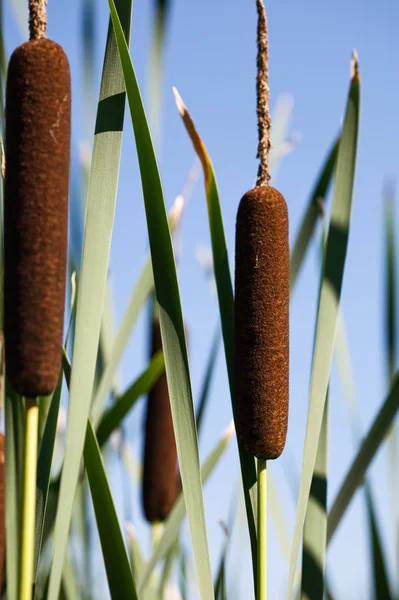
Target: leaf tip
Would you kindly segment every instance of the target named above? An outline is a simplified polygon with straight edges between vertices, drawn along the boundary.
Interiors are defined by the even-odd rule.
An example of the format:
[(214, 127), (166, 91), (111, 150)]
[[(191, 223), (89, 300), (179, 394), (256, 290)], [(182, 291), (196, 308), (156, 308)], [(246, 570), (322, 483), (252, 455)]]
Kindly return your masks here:
[(174, 85), (172, 88), (175, 99), (178, 111), (183, 118), (184, 114), (188, 111), (176, 87)]
[(223, 439), (227, 441), (230, 440), (235, 433), (235, 427), (234, 422), (232, 419), (228, 426), (224, 432), (223, 437)]
[(360, 78), (359, 66), (359, 62), (358, 55), (356, 49), (353, 49), (352, 51), (351, 64), (350, 68), (351, 74), (351, 80), (355, 80)]

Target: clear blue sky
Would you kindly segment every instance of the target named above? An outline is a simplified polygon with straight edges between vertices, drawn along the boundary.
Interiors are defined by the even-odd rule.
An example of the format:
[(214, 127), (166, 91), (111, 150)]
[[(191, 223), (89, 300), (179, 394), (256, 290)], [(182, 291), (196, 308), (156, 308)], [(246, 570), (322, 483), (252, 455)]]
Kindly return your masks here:
[[(397, 2), (362, 0), (327, 2), (291, 1), (266, 3), (269, 25), (271, 107), (282, 92), (292, 94), (295, 103), (289, 131), (301, 132), (302, 138), (296, 150), (283, 161), (276, 184), (285, 197), (289, 208), (291, 241), (295, 235), (316, 175), (342, 120), (348, 88), (351, 49), (356, 47), (360, 61), (362, 96), (359, 147), (352, 224), (344, 283), (343, 304), (355, 372), (357, 393), (363, 426), (367, 428), (386, 392), (383, 350), (383, 218), (382, 187), (385, 176), (397, 178), (399, 126), (398, 36), (399, 8)], [(239, 199), (253, 184), (256, 173), (255, 68), (255, 1), (204, 0), (200, 2), (173, 1), (166, 49), (162, 115), (163, 125), (159, 161), (168, 207), (180, 191), (195, 156), (175, 107), (171, 87), (176, 84), (192, 115), (211, 156), (217, 174), (231, 262), (233, 258), (235, 216)], [(272, 466), (291, 536), (294, 517), (293, 501), (283, 473), (294, 457), (296, 470), (300, 466), (305, 423), (318, 282), (318, 246), (312, 247), (291, 305), (291, 383), (289, 431), (286, 454)], [(203, 185), (201, 180), (184, 216), (183, 253), (179, 274), (184, 315), (189, 329), (193, 391), (197, 394), (218, 314), (216, 300), (210, 293), (194, 256), (199, 245), (210, 245)], [(119, 322), (147, 252), (147, 238), (142, 197), (131, 126), (127, 118), (111, 259), (117, 322)], [(367, 552), (362, 501), (358, 494), (329, 551), (328, 566), (337, 596), (346, 600), (368, 597)], [(49, 36), (62, 44), (70, 59), (73, 81), (73, 154), (78, 157), (78, 145), (91, 130), (91, 122), (84, 124), (80, 24), (82, 0), (71, 0), (67, 3), (49, 0)], [(235, 444), (206, 489), (205, 496), (212, 560), (216, 565), (222, 536), (216, 520), (227, 517), (231, 492), (239, 474)], [(331, 414), (329, 500), (333, 498), (353, 454), (342, 390), (334, 369), (330, 402)], [(220, 352), (210, 406), (207, 413), (201, 455), (208, 453), (231, 417), (224, 358)], [(152, 1), (134, 0), (131, 52), (145, 100), (148, 96), (148, 71)], [(387, 452), (381, 452), (371, 468), (384, 536), (392, 555), (394, 534), (385, 515), (390, 510), (387, 480)], [(148, 316), (144, 313), (122, 361), (121, 382), (126, 386), (143, 366), (146, 355), (145, 330)], [(282, 598), (286, 577), (286, 565), (270, 522), (270, 598)], [(107, 0), (97, 0), (94, 114), (103, 56), (108, 15)], [(24, 39), (13, 10), (25, 2), (8, 0), (5, 19), (7, 53)], [(240, 553), (232, 557), (232, 565), (243, 567), (241, 598), (246, 598), (245, 585), (249, 580), (249, 550), (241, 544)], [(142, 412), (138, 409), (129, 421), (130, 438), (139, 451), (141, 447)], [(141, 520), (141, 507), (134, 497), (133, 517)], [(116, 476), (114, 493), (120, 498)]]

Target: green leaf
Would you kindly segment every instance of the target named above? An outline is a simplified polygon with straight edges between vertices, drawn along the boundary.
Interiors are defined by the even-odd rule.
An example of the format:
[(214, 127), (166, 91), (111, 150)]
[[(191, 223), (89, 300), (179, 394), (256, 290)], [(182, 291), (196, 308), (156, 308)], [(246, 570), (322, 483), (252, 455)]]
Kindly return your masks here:
[(116, 511), (107, 479), (98, 443), (92, 426), (89, 420), (87, 429), (84, 453), (85, 466), (88, 478), (104, 560), (112, 600), (118, 600), (122, 598), (137, 599), (137, 594), (122, 533), (120, 528)]
[(372, 549), (372, 572), (374, 592), (374, 599), (394, 600), (393, 599), (390, 588), (386, 562), (381, 541), (381, 536), (379, 530), (370, 487), (366, 481), (365, 486), (366, 501), (368, 522)]
[(310, 492), (310, 496), (305, 519), (303, 539), (301, 596), (302, 600), (323, 600), (324, 596), (327, 528), (327, 492), (328, 470), (328, 391), (327, 396), (318, 446), (315, 468), (313, 474)]
[(397, 353), (397, 340), (396, 336), (397, 322), (396, 316), (397, 296), (396, 265), (395, 230), (395, 213), (394, 194), (392, 189), (387, 187), (385, 191), (385, 225), (384, 238), (386, 243), (385, 266), (385, 351), (387, 370), (387, 378), (391, 384), (395, 372)]
[[(146, 586), (153, 570), (158, 562), (165, 557), (178, 538), (180, 527), (186, 513), (184, 498), (181, 493), (176, 501), (172, 510), (165, 524), (163, 532), (146, 567), (144, 575), (138, 584), (138, 591), (140, 595)], [(217, 444), (205, 461), (201, 469), (201, 474), (204, 485), (223, 455), (234, 432), (232, 423), (226, 430)]]
[(316, 458), (319, 438), (321, 428), (333, 354), (347, 247), (351, 210), (356, 158), (360, 96), (360, 84), (357, 69), (357, 62), (353, 61), (354, 71), (350, 87), (342, 135), (340, 140), (335, 179), (333, 200), (319, 302), (312, 370), (308, 416), (303, 457), (303, 462), (290, 564), (287, 592), (287, 599), (291, 599), (293, 588), (297, 561)]
[(149, 93), (150, 103), (150, 124), (153, 131), (153, 137), (158, 145), (160, 140), (161, 128), (162, 85), (163, 61), (163, 56), (168, 17), (170, 10), (171, 0), (155, 0), (155, 8), (152, 43), (151, 48)]
[(188, 600), (188, 563), (187, 554), (184, 548), (181, 548), (180, 554), (179, 575), (179, 584), (180, 592), (182, 600)]
[[(178, 109), (194, 147), (203, 167), (207, 202), (209, 224), (211, 237), (214, 270), (217, 290), (225, 353), (232, 406), (234, 416), (235, 410), (235, 392), (234, 355), (234, 301), (232, 284), (228, 260), (228, 256), (219, 196), (214, 171), (209, 155), (181, 98), (176, 89), (173, 89)], [(250, 537), (254, 578), (255, 583), (257, 548), (256, 539), (257, 489), (257, 477), (254, 457), (238, 445), (242, 478), (249, 533)]]
[[(338, 324), (336, 343), (336, 354), (340, 377), (343, 385), (348, 411), (352, 436), (356, 445), (358, 445), (361, 435), (360, 418), (355, 395), (350, 353), (348, 345), (347, 338), (342, 311), (341, 311)], [(364, 485), (366, 497), (366, 514), (370, 540), (373, 571), (373, 580), (374, 584), (375, 598), (389, 598), (389, 581), (380, 534), (377, 523), (375, 510), (370, 485), (366, 478)]]
[(327, 543), (330, 542), (339, 524), (357, 489), (363, 481), (368, 468), (387, 433), (393, 421), (399, 406), (399, 374), (397, 373), (395, 377), (389, 394), (362, 443), (346, 475), (333, 504), (328, 517), (328, 522)]
[[(396, 272), (397, 266), (396, 253), (395, 214), (395, 198), (392, 186), (387, 186), (385, 190), (385, 233), (384, 237), (386, 241), (385, 274), (385, 352), (387, 376), (387, 381), (391, 384), (395, 371), (397, 359), (397, 285)], [(396, 556), (398, 557), (398, 548), (397, 543), (399, 539), (398, 505), (399, 501), (398, 456), (398, 426), (395, 422), (388, 436), (389, 446), (389, 467), (390, 471), (389, 482), (391, 499), (392, 521), (397, 525), (394, 527)]]
[(48, 494), (50, 482), (51, 469), (57, 430), (58, 416), (62, 389), (63, 373), (61, 368), (56, 389), (53, 394), (39, 450), (37, 470), (36, 499), (35, 541), (34, 570), (34, 582), (37, 578), (40, 554), (42, 546), (44, 525)]
[(220, 332), (218, 327), (215, 333), (210, 351), (201, 389), (200, 398), (196, 414), (196, 419), (198, 435), (200, 435), (203, 417), (208, 401), (210, 388), (214, 372), (216, 365), (216, 361), (220, 343)]
[(159, 596), (161, 599), (165, 597), (167, 586), (171, 578), (172, 571), (173, 567), (175, 561), (178, 556), (179, 548), (178, 538), (173, 546), (170, 549), (166, 555), (162, 571), (161, 580), (159, 588)]
[(134, 326), (142, 308), (152, 292), (154, 284), (153, 277), (151, 260), (149, 257), (146, 261), (133, 292), (115, 339), (97, 390), (96, 390), (91, 413), (92, 422), (96, 426), (100, 420), (104, 405), (114, 379), (116, 371)]
[(24, 408), (22, 399), (9, 385), (6, 378), (5, 405), (5, 512), (6, 536), (6, 566), (7, 594), (8, 598), (18, 598), (19, 572), (20, 520), (21, 508), (23, 461), (24, 435)]
[[(54, 532), (54, 550), (49, 587), (49, 600), (57, 600), (59, 592), (73, 505), (78, 478), (94, 381), (103, 308), (106, 287), (110, 247), (114, 216), (121, 149), (125, 99), (125, 89), (115, 39), (110, 25), (108, 35), (98, 109), (87, 204), (84, 243), (77, 304), (76, 325), (73, 353), (73, 367), (71, 379), (65, 459), (61, 479), (59, 499)], [(117, 4), (125, 30), (129, 34), (131, 17), (131, 0), (118, 0)]]
[(159, 173), (145, 114), (134, 70), (113, 0), (109, 0), (110, 9), (125, 79), (126, 87), (135, 137), (142, 183), (154, 276), (155, 288), (158, 305), (162, 340), (180, 472), (188, 518), (197, 572), (200, 596), (212, 600), (213, 596), (213, 588), (205, 521), (198, 447), (187, 352), (183, 320), (172, 244)]
[(322, 205), (327, 195), (337, 161), (339, 142), (339, 138), (333, 145), (322, 167), (319, 177), (311, 194), (309, 202), (299, 230), (296, 237), (291, 253), (290, 266), (290, 283), (291, 295), (294, 288), (309, 245), (314, 233), (317, 221), (321, 214)]
[(109, 410), (104, 413), (97, 430), (97, 437), (100, 447), (107, 441), (113, 430), (117, 428), (140, 396), (148, 393), (164, 371), (164, 359), (162, 350), (154, 355), (149, 365), (133, 384), (129, 388), (123, 395), (118, 398)]

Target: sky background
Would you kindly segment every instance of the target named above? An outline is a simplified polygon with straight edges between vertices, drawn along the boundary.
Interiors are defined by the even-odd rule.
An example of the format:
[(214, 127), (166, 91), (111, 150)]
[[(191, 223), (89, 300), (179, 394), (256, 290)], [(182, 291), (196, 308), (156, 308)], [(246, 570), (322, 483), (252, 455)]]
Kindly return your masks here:
[[(288, 133), (300, 133), (300, 144), (283, 160), (275, 184), (287, 200), (290, 220), (290, 241), (294, 239), (317, 174), (341, 124), (348, 91), (352, 47), (358, 50), (361, 78), (361, 110), (359, 145), (352, 218), (342, 300), (363, 428), (366, 432), (387, 391), (383, 344), (384, 295), (382, 186), (386, 177), (397, 179), (399, 124), (398, 35), (399, 5), (393, 1), (287, 1), (266, 3), (269, 26), (271, 108), (282, 94), (290, 94), (294, 104)], [(181, 190), (195, 155), (174, 104), (172, 85), (176, 85), (186, 103), (212, 159), (217, 176), (231, 264), (233, 265), (235, 216), (240, 197), (253, 186), (257, 170), (257, 137), (255, 103), (256, 49), (256, 13), (254, 0), (205, 0), (201, 2), (171, 1), (162, 90), (162, 132), (157, 151), (167, 207)], [(299, 473), (305, 428), (318, 286), (320, 236), (318, 231), (291, 301), (290, 413), (287, 446), (282, 458), (270, 467), (291, 537), (293, 528), (295, 499), (287, 482), (287, 473)], [(195, 257), (197, 249), (210, 244), (202, 176), (184, 214), (182, 254), (179, 275), (183, 311), (189, 334), (189, 349), (194, 398), (198, 396), (207, 357), (218, 320), (218, 307)], [(148, 251), (146, 223), (132, 129), (127, 111), (111, 257), (111, 268), (116, 325), (120, 322)], [(96, 1), (94, 81), (92, 98), (84, 99), (81, 30), (83, 0), (48, 1), (49, 36), (61, 44), (70, 59), (73, 89), (73, 162), (78, 163), (81, 144), (91, 145), (109, 12), (106, 0)], [(345, 600), (369, 599), (368, 551), (363, 500), (358, 492), (329, 550), (327, 567), (336, 596)], [(217, 519), (226, 519), (239, 474), (235, 440), (204, 491), (212, 565), (217, 566), (223, 536)], [(330, 505), (354, 454), (342, 388), (334, 366), (330, 400), (330, 455), (328, 491)], [(232, 417), (224, 358), (220, 351), (201, 443), (201, 457), (209, 452)], [(145, 102), (148, 106), (149, 64), (153, 2), (146, 0), (134, 0), (131, 53)], [(392, 579), (397, 578), (394, 566), (394, 531), (389, 518), (390, 504), (386, 448), (378, 454), (371, 471), (381, 530), (389, 553)], [(232, 598), (249, 598), (250, 573), (249, 552), (242, 517), (235, 533), (229, 572)], [(143, 312), (123, 358), (120, 371), (121, 388), (125, 388), (146, 365), (148, 311)], [(269, 566), (269, 594), (272, 599), (283, 597), (288, 569), (270, 518)], [(25, 2), (7, 0), (4, 21), (7, 54), (27, 37), (21, 26), (26, 14)], [(129, 439), (140, 454), (142, 450), (143, 401), (128, 419)], [(131, 515), (147, 548), (150, 534), (143, 524), (140, 497), (133, 492)], [(122, 512), (121, 476), (113, 469), (110, 475), (115, 496)], [(106, 598), (103, 578), (95, 572), (99, 598)]]

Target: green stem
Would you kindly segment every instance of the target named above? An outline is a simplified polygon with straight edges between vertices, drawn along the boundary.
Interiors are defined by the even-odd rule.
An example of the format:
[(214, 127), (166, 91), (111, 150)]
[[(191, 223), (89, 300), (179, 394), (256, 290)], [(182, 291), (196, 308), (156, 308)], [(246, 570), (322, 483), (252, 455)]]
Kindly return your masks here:
[(262, 459), (257, 459), (258, 483), (257, 487), (258, 493), (257, 538), (257, 545), (258, 549), (257, 558), (257, 600), (267, 600), (267, 462)]
[(26, 398), (25, 442), (24, 463), (23, 497), (22, 514), (22, 524), (20, 566), (20, 581), (19, 600), (31, 600), (32, 596), (34, 553), (35, 518), (36, 498), (36, 481), (37, 459), (38, 429), (38, 410), (36, 399)]

